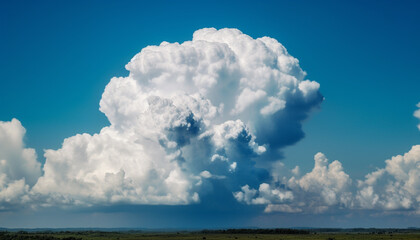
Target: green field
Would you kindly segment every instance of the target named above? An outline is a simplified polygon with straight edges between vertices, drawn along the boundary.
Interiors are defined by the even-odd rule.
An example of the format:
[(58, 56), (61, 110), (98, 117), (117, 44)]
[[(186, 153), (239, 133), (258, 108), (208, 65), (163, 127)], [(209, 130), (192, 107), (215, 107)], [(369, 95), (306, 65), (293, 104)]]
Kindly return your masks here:
[(372, 233), (320, 233), (312, 232), (308, 234), (227, 234), (209, 233), (211, 234), (197, 233), (152, 233), (130, 232), (104, 232), (82, 231), (80, 232), (36, 232), (32, 233), (10, 232), (4, 232), (0, 234), (0, 239), (12, 239), (27, 240), (31, 239), (38, 240), (55, 240), (59, 239), (68, 240), (105, 240), (109, 239), (120, 240), (194, 240), (275, 240), (315, 239), (330, 240), (334, 239), (339, 240), (378, 239), (385, 240), (391, 239), (396, 240), (400, 239), (403, 240), (420, 240), (420, 233), (380, 233), (382, 234)]

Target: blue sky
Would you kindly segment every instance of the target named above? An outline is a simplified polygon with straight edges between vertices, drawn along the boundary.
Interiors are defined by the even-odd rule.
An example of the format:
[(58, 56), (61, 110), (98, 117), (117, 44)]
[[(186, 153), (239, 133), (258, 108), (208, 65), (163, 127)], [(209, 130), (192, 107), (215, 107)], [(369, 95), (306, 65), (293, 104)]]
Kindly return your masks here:
[[(290, 54), (299, 60), (300, 67), (309, 74), (304, 78), (319, 82), (324, 101), (312, 110), (302, 126), (305, 136), (281, 148), (281, 162), (289, 169), (299, 166), (302, 173), (310, 172), (314, 164), (313, 157), (320, 151), (331, 161), (339, 159), (345, 171), (354, 181), (363, 180), (365, 175), (385, 166), (386, 159), (409, 152), (412, 146), (420, 143), (420, 136), (417, 128), (418, 120), (412, 115), (420, 101), (420, 80), (416, 72), (419, 67), (420, 18), (418, 14), (420, 7), (418, 1), (208, 1), (198, 3), (193, 1), (36, 1), (3, 1), (0, 6), (0, 48), (1, 56), (0, 121), (9, 121), (13, 118), (18, 119), (26, 130), (25, 145), (36, 150), (40, 164), (45, 164), (44, 149), (60, 149), (64, 139), (80, 133), (98, 134), (103, 127), (111, 125), (106, 116), (98, 109), (105, 87), (113, 76), (124, 77), (128, 75), (125, 65), (146, 46), (159, 44), (164, 41), (181, 43), (191, 40), (194, 31), (204, 28), (235, 28), (255, 39), (265, 36), (272, 37), (285, 46)], [(236, 202), (234, 198), (225, 200), (224, 189), (217, 198), (212, 191), (202, 202), (183, 206), (151, 206), (147, 204), (107, 204), (103, 206), (63, 207), (59, 205), (35, 210), (12, 208), (0, 213), (0, 225), (11, 227), (59, 227), (87, 225), (94, 227), (174, 227), (289, 226), (352, 227), (388, 226), (407, 227), (419, 220), (418, 213), (410, 216), (378, 210), (349, 209), (341, 210), (333, 209), (323, 213), (263, 213), (264, 206)], [(216, 205), (225, 201), (232, 203), (222, 207)], [(167, 220), (161, 223), (162, 216)], [(214, 182), (213, 190), (218, 187)], [(116, 217), (122, 220), (115, 222)]]

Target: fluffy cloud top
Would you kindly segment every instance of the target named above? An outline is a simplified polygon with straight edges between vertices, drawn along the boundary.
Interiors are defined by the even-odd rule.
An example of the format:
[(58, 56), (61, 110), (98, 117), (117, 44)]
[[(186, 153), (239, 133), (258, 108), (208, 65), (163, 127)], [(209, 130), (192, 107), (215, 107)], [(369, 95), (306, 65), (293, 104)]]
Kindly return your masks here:
[(29, 201), (28, 192), (31, 185), (32, 187), (41, 175), (40, 163), (36, 159), (36, 154), (34, 149), (30, 148), (25, 148), (23, 141), (26, 130), (17, 119), (13, 119), (9, 122), (4, 122), (0, 121), (0, 208), (10, 207), (13, 205)]
[(282, 164), (274, 170), (284, 172), (280, 174), (272, 173), (274, 180), (270, 184), (262, 183), (258, 189), (251, 188), (247, 185), (243, 186), (240, 191), (234, 193), (234, 197), (239, 201), (248, 204), (261, 204), (266, 205), (265, 212), (324, 212), (330, 209), (363, 209), (420, 214), (420, 145), (414, 145), (408, 153), (395, 156), (385, 161), (386, 167), (367, 174), (364, 180), (358, 180), (356, 184), (352, 187), (352, 181), (344, 171), (340, 162), (336, 160), (329, 164), (324, 154), (320, 153), (315, 155), (315, 165), (311, 172), (299, 177), (299, 168), (297, 167), (287, 173), (282, 168)]
[(258, 190), (251, 189), (246, 185), (242, 187), (242, 191), (234, 193), (235, 198), (248, 204), (267, 204), (265, 212), (279, 211), (282, 212), (323, 212), (332, 206), (350, 206), (351, 202), (351, 194), (350, 190), (351, 180), (344, 171), (340, 162), (334, 161), (329, 164), (325, 155), (321, 153), (317, 153), (314, 158), (315, 164), (311, 172), (307, 173), (300, 178), (298, 168), (291, 171), (291, 177), (288, 178), (284, 175), (271, 184), (263, 183), (260, 185)]
[(367, 175), (366, 176), (365, 180), (358, 182), (359, 190), (356, 197), (359, 203), (361, 208), (371, 208), (392, 210), (403, 209), (413, 210), (420, 213), (420, 145), (414, 145), (409, 152), (403, 155), (398, 155), (390, 159), (385, 161), (386, 167), (375, 171)]
[(102, 129), (100, 133), (92, 135), (82, 134), (65, 139), (61, 149), (45, 151), (44, 174), (32, 189), (31, 194), (47, 205), (62, 204), (76, 205), (109, 204), (120, 202), (140, 204), (187, 204), (200, 201), (200, 194), (210, 189), (213, 181), (224, 181), (224, 186), (233, 191), (245, 184), (255, 185), (268, 177), (268, 170), (255, 168), (255, 163), (276, 155), (284, 146), (292, 144), (303, 137), (301, 123), (308, 115), (311, 110), (322, 102), (323, 98), (319, 92), (319, 84), (305, 79), (305, 72), (299, 67), (299, 63), (277, 40), (267, 37), (254, 39), (236, 29), (222, 29), (206, 28), (195, 32), (192, 40), (180, 44), (163, 42), (158, 46), (149, 46), (141, 50), (126, 66), (129, 76), (112, 78), (105, 90), (100, 101), (100, 109), (107, 117), (112, 125)]
[[(401, 212), (411, 214), (420, 214), (420, 145), (414, 145), (411, 150), (403, 155), (397, 155), (385, 161), (386, 167), (372, 172), (366, 175), (364, 180), (358, 180), (356, 186), (352, 186), (352, 180), (344, 171), (340, 162), (336, 160), (329, 164), (324, 154), (318, 152), (314, 157), (315, 165), (311, 172), (299, 177), (300, 171), (298, 166), (291, 170), (284, 169), (284, 164), (280, 163), (274, 164), (271, 172), (272, 180), (270, 184), (262, 182), (258, 190), (245, 185), (238, 191), (233, 194), (238, 201), (248, 204), (266, 204), (265, 212), (324, 212), (331, 208), (364, 209), (394, 212)], [(420, 110), (416, 110), (413, 115), (420, 119)], [(420, 107), (420, 103), (416, 106)]]
[[(364, 181), (358, 181), (358, 190), (356, 196), (356, 203), (359, 208), (370, 209), (401, 210), (420, 214), (420, 145), (414, 145), (411, 150), (403, 155), (397, 155), (385, 161), (386, 166), (366, 175)], [(420, 110), (416, 110), (413, 115), (420, 119)], [(420, 108), (420, 102), (416, 106)], [(419, 131), (420, 129), (420, 125), (418, 125)]]

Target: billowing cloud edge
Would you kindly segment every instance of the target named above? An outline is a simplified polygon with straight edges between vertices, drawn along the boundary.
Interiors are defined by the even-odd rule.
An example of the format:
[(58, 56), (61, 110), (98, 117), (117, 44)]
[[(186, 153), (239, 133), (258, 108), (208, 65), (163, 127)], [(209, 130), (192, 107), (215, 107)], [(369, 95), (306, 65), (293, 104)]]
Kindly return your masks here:
[(111, 124), (96, 134), (79, 134), (65, 139), (60, 150), (46, 150), (42, 176), (30, 185), (24, 185), (26, 194), (32, 202), (42, 206), (76, 206), (109, 205), (118, 203), (166, 205), (180, 205), (200, 202), (200, 195), (212, 190), (213, 182), (223, 181), (225, 187), (231, 191), (246, 183), (253, 185), (269, 177), (267, 169), (255, 167), (257, 162), (268, 161), (266, 156), (281, 157), (280, 151), (286, 146), (293, 144), (303, 138), (302, 123), (314, 108), (318, 107), (323, 99), (317, 82), (305, 79), (306, 73), (299, 67), (299, 61), (288, 53), (285, 47), (273, 38), (265, 37), (254, 39), (236, 29), (223, 29), (205, 28), (194, 32), (192, 40), (181, 43), (162, 42), (159, 46), (148, 46), (135, 55), (126, 66), (130, 74), (126, 77), (113, 77), (106, 87), (100, 102), (100, 109), (106, 116)]
[(29, 194), (30, 189), (36, 182), (41, 175), (41, 165), (37, 160), (35, 149), (25, 147), (23, 140), (26, 130), (22, 125), (20, 121), (16, 119), (6, 122), (0, 121), (0, 210), (13, 209), (21, 205), (23, 205), (31, 201)]
[[(273, 177), (271, 183), (261, 183), (258, 189), (251, 188), (247, 185), (242, 186), (240, 191), (234, 192), (233, 196), (241, 203), (256, 205), (266, 205), (264, 212), (269, 213), (273, 212), (294, 213), (319, 213), (343, 209), (352, 210), (375, 210), (393, 214), (420, 215), (420, 145), (414, 145), (407, 153), (395, 156), (385, 161), (385, 166), (367, 174), (364, 180), (353, 181), (344, 170), (341, 163), (335, 159), (331, 164), (323, 153), (317, 153), (314, 157), (315, 164), (311, 171), (301, 176), (299, 165), (291, 170), (285, 169), (284, 164), (280, 162), (275, 164), (271, 173)], [(415, 110), (414, 116), (420, 119), (420, 110)], [(420, 102), (416, 106), (420, 108)]]
[[(415, 214), (419, 214), (419, 145), (414, 146), (408, 153), (396, 156), (386, 161), (386, 167), (367, 174), (364, 180), (352, 181), (338, 160), (330, 163), (322, 152), (315, 155), (315, 165), (311, 172), (300, 176), (299, 166), (289, 171), (289, 175), (280, 175), (271, 170), (256, 168), (256, 162), (265, 161), (269, 158), (282, 168), (277, 153), (286, 146), (294, 143), (303, 137), (301, 123), (322, 101), (318, 83), (304, 79), (307, 74), (299, 67), (298, 60), (289, 55), (284, 47), (274, 39), (268, 37), (253, 39), (236, 29), (202, 29), (195, 32), (193, 40), (181, 44), (164, 42), (160, 45), (146, 47), (125, 66), (130, 73), (128, 77), (113, 78), (107, 86), (100, 103), (100, 109), (108, 118), (112, 125), (102, 129), (99, 134), (79, 134), (64, 140), (62, 149), (45, 151), (46, 162), (43, 167), (43, 176), (34, 150), (24, 146), (23, 141), (25, 130), (18, 120), (0, 123), (1, 160), (0, 185), (0, 203), (3, 210), (18, 205), (31, 204), (35, 206), (91, 206), (97, 204), (109, 205), (119, 203), (139, 204), (174, 205), (190, 204), (199, 202), (201, 193), (208, 191), (214, 181), (225, 181), (227, 188), (231, 189), (236, 200), (243, 203), (266, 205), (265, 212), (282, 212), (295, 213), (304, 212), (321, 213), (333, 209), (375, 209), (389, 211), (403, 210)], [(417, 109), (414, 116), (420, 115)]]

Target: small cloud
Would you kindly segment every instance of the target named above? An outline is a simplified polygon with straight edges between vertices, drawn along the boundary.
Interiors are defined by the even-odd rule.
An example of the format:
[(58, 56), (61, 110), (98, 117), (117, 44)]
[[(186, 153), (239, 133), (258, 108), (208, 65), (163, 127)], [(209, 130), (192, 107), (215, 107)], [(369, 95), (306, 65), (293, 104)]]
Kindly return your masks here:
[[(420, 120), (420, 109), (419, 109), (414, 112), (414, 116)], [(416, 106), (419, 108), (420, 108), (420, 101)], [(420, 124), (417, 125), (417, 126), (420, 131)]]
[(395, 156), (390, 159), (385, 161), (386, 167), (375, 171), (366, 175), (365, 180), (359, 181), (358, 186), (359, 189), (356, 197), (357, 201), (361, 208), (372, 209), (397, 210), (408, 210), (419, 211), (420, 207), (420, 145), (416, 145), (411, 148), (411, 150), (403, 155), (399, 155)]
[[(237, 201), (242, 201), (248, 204), (268, 204), (264, 212), (273, 212), (277, 211), (282, 212), (323, 212), (331, 207), (344, 206), (350, 206), (352, 198), (349, 189), (351, 183), (351, 179), (343, 170), (340, 162), (336, 161), (329, 163), (325, 155), (321, 153), (317, 153), (314, 158), (315, 165), (311, 172), (307, 173), (299, 178), (299, 168), (295, 167), (291, 172), (292, 177), (279, 179), (280, 182), (273, 182), (272, 184), (262, 183), (257, 191), (248, 187), (242, 188), (242, 194), (236, 193)], [(243, 195), (250, 196), (252, 192), (252, 199), (239, 197)]]
[(278, 212), (293, 213), (297, 213), (302, 212), (302, 209), (301, 209), (297, 207), (293, 207), (289, 205), (285, 204), (268, 204), (264, 210), (264, 212), (268, 213), (273, 212)]

